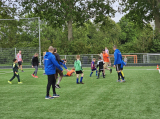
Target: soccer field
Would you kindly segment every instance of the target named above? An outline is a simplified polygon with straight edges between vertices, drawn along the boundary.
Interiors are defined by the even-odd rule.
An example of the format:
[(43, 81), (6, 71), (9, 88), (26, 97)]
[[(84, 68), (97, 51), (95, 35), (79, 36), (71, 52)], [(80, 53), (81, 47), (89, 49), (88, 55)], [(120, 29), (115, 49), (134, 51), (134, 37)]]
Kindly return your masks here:
[[(61, 119), (160, 119), (160, 75), (156, 69), (156, 65), (155, 67), (124, 67), (125, 83), (117, 83), (117, 74), (114, 68), (112, 75), (106, 70), (106, 77), (104, 80), (101, 76), (100, 79), (96, 79), (95, 72), (93, 73), (92, 77), (89, 77), (90, 72), (90, 68), (84, 68), (84, 85), (80, 84), (76, 84), (76, 76), (68, 77), (64, 77), (60, 84), (61, 88), (55, 90), (61, 97), (50, 100), (45, 100), (47, 80), (47, 76), (43, 75), (42, 69), (39, 69), (38, 74), (39, 78), (37, 79), (32, 77), (31, 75), (34, 69), (24, 69), (25, 72), (20, 72), (20, 78), (23, 83), (22, 85), (17, 85), (18, 79), (17, 81), (16, 77), (10, 85), (7, 81), (13, 76), (12, 69), (0, 69), (0, 119), (54, 119), (52, 118)], [(52, 91), (50, 89), (50, 95), (52, 95)], [(64, 70), (64, 74), (66, 73)]]

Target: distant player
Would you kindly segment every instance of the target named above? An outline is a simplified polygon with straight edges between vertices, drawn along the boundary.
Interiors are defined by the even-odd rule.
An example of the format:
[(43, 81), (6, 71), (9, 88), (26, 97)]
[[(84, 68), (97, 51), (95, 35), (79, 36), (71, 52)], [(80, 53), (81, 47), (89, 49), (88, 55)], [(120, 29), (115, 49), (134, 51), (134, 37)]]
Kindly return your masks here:
[(34, 66), (35, 70), (33, 73), (34, 74), (30, 74), (35, 78), (39, 78), (38, 77), (37, 75), (39, 62), (38, 57), (38, 53), (35, 53), (34, 57), (32, 59), (32, 69)]
[(109, 56), (109, 51), (107, 47), (105, 47), (105, 51)]
[(21, 50), (20, 50), (16, 57), (18, 61), (18, 66), (19, 64), (18, 68), (21, 68), (21, 71), (24, 72), (22, 68), (22, 64), (23, 62), (21, 52)]
[[(125, 66), (127, 65), (127, 60), (126, 55), (123, 62), (124, 67)], [(122, 76), (125, 77), (123, 71), (121, 71)]]
[[(81, 67), (80, 55), (77, 55), (76, 58), (78, 60), (75, 60), (74, 65), (77, 77), (77, 82), (75, 83), (79, 84), (85, 84), (81, 81), (83, 80), (83, 75), (84, 77), (82, 66)], [(79, 82), (79, 74), (81, 74), (81, 76), (80, 83)]]
[(18, 80), (18, 84), (22, 84), (22, 82), (20, 82), (20, 77), (19, 76), (17, 63), (18, 63), (17, 59), (13, 59), (13, 65), (12, 63), (13, 73), (13, 77), (7, 82), (10, 84), (12, 84), (11, 80), (12, 81), (16, 76)]
[(63, 76), (72, 76), (73, 73), (75, 73), (75, 68), (74, 67), (69, 71), (68, 71), (66, 75)]
[(91, 71), (90, 78), (92, 75), (94, 70), (95, 72), (96, 70), (96, 77), (97, 75), (97, 70), (95, 66), (95, 63), (96, 59), (94, 57), (91, 63)]
[[(124, 78), (125, 78), (123, 71), (123, 66), (126, 66), (126, 64), (122, 59), (121, 70), (122, 68), (121, 73)], [(120, 78), (122, 78), (121, 75)]]
[[(113, 46), (114, 52), (114, 69), (116, 66), (116, 70), (118, 74), (118, 81), (116, 82), (125, 82), (124, 78), (121, 72), (123, 69), (123, 62), (121, 53), (119, 49), (118, 50), (116, 45)], [(120, 76), (122, 79), (122, 81), (120, 81)]]
[(107, 54), (104, 48), (103, 52), (103, 56), (104, 64), (104, 75), (105, 73), (105, 69), (109, 70), (110, 72), (111, 73), (112, 73), (112, 69), (108, 68), (108, 64), (109, 65), (111, 66), (111, 62), (108, 52)]
[(104, 73), (104, 66), (103, 68), (104, 63), (102, 59), (100, 58), (102, 57), (99, 57), (99, 61), (97, 63), (97, 69), (99, 66), (99, 70), (97, 79), (99, 79), (100, 73), (101, 71), (103, 75), (103, 78), (105, 78)]

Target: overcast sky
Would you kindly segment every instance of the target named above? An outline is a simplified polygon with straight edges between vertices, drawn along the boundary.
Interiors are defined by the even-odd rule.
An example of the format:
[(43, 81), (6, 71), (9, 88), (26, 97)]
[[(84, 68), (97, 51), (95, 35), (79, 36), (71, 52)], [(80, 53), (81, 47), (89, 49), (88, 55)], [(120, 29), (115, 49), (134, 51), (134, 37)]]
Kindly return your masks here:
[[(115, 15), (115, 17), (111, 19), (114, 20), (116, 22), (117, 22), (126, 14), (123, 14), (125, 13), (121, 14), (117, 12)], [(118, 6), (119, 4), (120, 3), (116, 2), (113, 4), (113, 8), (116, 10), (118, 10)]]
[[(125, 13), (121, 14), (117, 12), (118, 13), (116, 13), (114, 18), (110, 18), (113, 20), (117, 23), (125, 14), (123, 14)], [(118, 6), (119, 4), (120, 3), (116, 2), (113, 4), (113, 8), (116, 10), (118, 10)], [(20, 6), (15, 2), (13, 2), (12, 5), (15, 4), (13, 5)], [(4, 0), (1, 1), (6, 1), (6, 4), (8, 4), (8, 1)]]

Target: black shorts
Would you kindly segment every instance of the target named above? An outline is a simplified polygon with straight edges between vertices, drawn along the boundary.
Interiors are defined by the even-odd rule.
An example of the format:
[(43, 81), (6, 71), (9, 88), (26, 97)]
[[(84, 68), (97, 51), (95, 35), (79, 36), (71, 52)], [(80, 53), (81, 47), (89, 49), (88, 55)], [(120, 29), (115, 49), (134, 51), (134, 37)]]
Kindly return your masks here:
[(99, 69), (99, 73), (102, 72), (104, 71), (101, 69)]
[(76, 74), (82, 74), (83, 73), (81, 69), (80, 71), (76, 71)]
[(57, 68), (56, 67), (56, 72), (55, 76), (56, 80), (58, 78), (58, 74), (63, 77), (63, 72)]
[(122, 67), (121, 69), (121, 64), (116, 64), (116, 71), (124, 70), (123, 69)]
[(18, 64), (19, 66), (22, 65), (22, 61), (19, 61)]

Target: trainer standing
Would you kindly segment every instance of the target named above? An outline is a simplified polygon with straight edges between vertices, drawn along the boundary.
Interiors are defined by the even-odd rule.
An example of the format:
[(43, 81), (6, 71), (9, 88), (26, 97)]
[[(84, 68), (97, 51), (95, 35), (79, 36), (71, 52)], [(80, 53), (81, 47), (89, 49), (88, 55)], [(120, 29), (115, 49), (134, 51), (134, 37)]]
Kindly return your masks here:
[(16, 57), (17, 57), (18, 63), (18, 68), (21, 68), (21, 71), (24, 72), (22, 68), (22, 64), (23, 62), (21, 52), (21, 50), (19, 50), (19, 52)]
[[(116, 82), (125, 82), (124, 78), (121, 72), (123, 69), (122, 70), (123, 66), (122, 57), (121, 53), (119, 49), (118, 50), (116, 45), (113, 46), (114, 52), (114, 69), (116, 66), (116, 70), (118, 74), (118, 81)], [(120, 77), (122, 77), (122, 81), (120, 81)]]
[[(45, 99), (53, 99), (54, 97), (58, 97), (60, 96), (56, 94), (55, 87), (56, 80), (55, 78), (56, 70), (56, 66), (62, 73), (63, 71), (63, 70), (56, 60), (55, 56), (52, 54), (54, 51), (54, 49), (51, 45), (48, 50), (50, 52), (46, 52), (46, 53), (44, 57), (45, 69), (45, 73), (46, 73), (48, 77), (47, 92)], [(53, 97), (50, 97), (49, 94), (50, 88), (52, 84), (53, 93)]]

